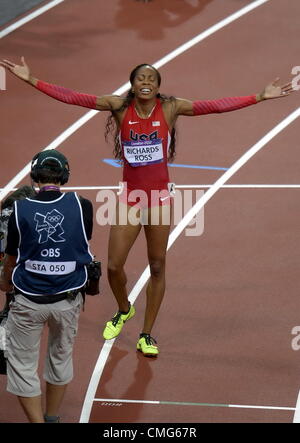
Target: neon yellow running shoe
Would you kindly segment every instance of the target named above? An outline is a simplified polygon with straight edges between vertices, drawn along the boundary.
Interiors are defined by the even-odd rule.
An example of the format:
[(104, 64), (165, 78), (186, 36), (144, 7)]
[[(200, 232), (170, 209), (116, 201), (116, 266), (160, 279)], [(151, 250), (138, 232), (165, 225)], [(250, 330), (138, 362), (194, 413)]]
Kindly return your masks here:
[(157, 356), (159, 352), (158, 347), (154, 345), (157, 343), (155, 339), (148, 334), (142, 333), (141, 335), (140, 333), (140, 338), (137, 344), (137, 350), (143, 353), (144, 356), (151, 357), (157, 357)]
[(135, 308), (130, 303), (130, 308), (127, 314), (125, 314), (120, 311), (118, 311), (112, 319), (106, 323), (106, 326), (103, 332), (103, 337), (107, 340), (112, 339), (118, 336), (120, 333), (124, 325), (124, 323), (135, 315)]

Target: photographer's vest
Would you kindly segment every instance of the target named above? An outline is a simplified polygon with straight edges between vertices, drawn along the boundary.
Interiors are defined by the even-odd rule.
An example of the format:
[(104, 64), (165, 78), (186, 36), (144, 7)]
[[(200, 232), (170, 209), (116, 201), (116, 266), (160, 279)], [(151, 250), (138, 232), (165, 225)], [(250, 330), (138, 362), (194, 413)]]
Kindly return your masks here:
[(87, 281), (86, 265), (92, 261), (93, 257), (90, 252), (84, 226), (81, 205), (76, 193), (67, 193), (61, 195), (58, 199), (50, 201), (43, 201), (27, 199), (15, 202), (15, 211), (16, 221), (20, 237), (18, 252), (17, 263), (12, 279), (14, 286), (22, 292), (29, 295), (54, 295), (81, 288)]

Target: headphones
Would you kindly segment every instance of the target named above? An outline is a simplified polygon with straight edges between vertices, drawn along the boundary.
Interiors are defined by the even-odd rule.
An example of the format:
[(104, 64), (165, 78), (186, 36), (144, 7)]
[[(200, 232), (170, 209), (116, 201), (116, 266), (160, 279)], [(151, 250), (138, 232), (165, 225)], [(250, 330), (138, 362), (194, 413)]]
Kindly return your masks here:
[[(55, 172), (58, 174), (57, 181), (62, 185), (68, 182), (70, 171), (68, 161), (65, 156), (61, 153), (54, 149), (50, 150), (43, 151), (35, 155), (32, 160), (31, 165), (31, 169), (30, 176), (34, 182), (39, 182), (39, 172), (42, 170), (47, 170)], [(49, 164), (49, 160), (57, 165)]]

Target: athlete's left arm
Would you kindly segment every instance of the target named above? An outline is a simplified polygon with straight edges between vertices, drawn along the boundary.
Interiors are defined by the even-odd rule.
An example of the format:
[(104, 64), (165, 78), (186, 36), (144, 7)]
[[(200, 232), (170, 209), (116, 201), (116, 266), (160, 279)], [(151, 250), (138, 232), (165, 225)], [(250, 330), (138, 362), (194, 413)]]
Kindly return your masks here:
[(279, 98), (288, 96), (293, 90), (292, 83), (288, 83), (282, 86), (278, 85), (279, 77), (275, 81), (267, 85), (261, 93), (248, 96), (236, 97), (230, 97), (214, 100), (203, 100), (193, 101), (177, 98), (176, 101), (176, 115), (192, 116), (216, 113), (228, 112), (243, 108), (257, 103), (264, 100)]
[(9, 292), (13, 290), (13, 287), (11, 279), (13, 270), (16, 264), (16, 256), (12, 256), (7, 254), (6, 253), (3, 262), (3, 267), (0, 278), (0, 289), (4, 292)]

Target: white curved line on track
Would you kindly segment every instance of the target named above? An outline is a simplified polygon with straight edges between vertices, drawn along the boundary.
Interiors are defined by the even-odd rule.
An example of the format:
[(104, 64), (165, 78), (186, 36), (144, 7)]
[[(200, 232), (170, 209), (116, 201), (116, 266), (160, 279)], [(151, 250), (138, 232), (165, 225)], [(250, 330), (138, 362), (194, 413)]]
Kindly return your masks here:
[(295, 411), (293, 419), (293, 423), (300, 423), (300, 392), (299, 390), (298, 395), (296, 405)]
[[(154, 65), (157, 69), (161, 67), (178, 56), (209, 36), (233, 22), (258, 7), (271, 0), (256, 0), (245, 7), (232, 14), (190, 40), (173, 51), (155, 63)], [(100, 111), (92, 110), (79, 119), (68, 128), (50, 143), (44, 150), (51, 149), (55, 149), (63, 142), (98, 113)], [(31, 161), (0, 191), (0, 201), (2, 201), (12, 189), (30, 172)], [(111, 94), (115, 95), (122, 95), (129, 89), (130, 83), (128, 82)]]

